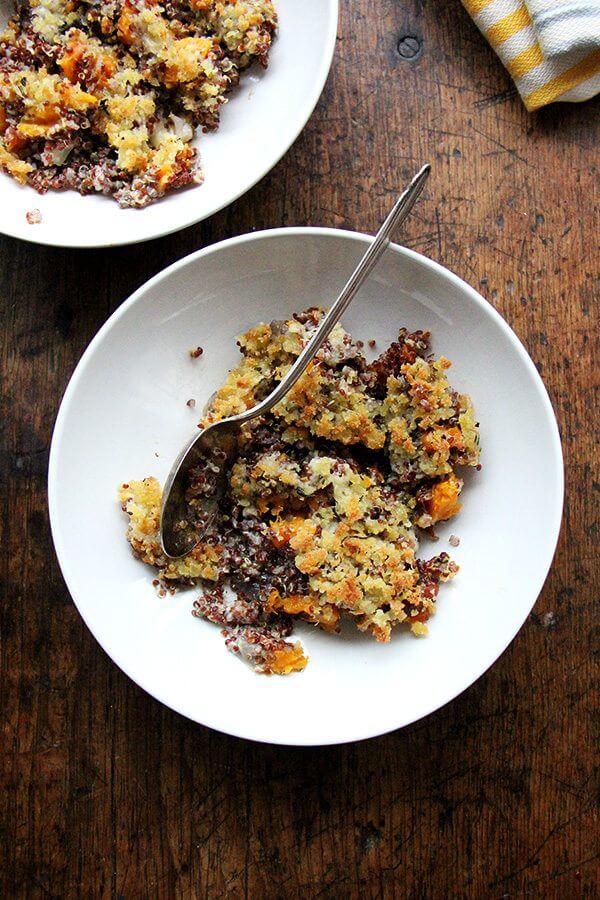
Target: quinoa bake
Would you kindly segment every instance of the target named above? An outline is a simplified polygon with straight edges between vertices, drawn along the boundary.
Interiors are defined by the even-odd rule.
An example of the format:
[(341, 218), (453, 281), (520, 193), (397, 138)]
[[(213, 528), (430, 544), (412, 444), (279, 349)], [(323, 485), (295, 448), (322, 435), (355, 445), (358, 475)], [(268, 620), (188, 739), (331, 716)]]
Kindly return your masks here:
[[(173, 561), (162, 554), (159, 538), (161, 488), (155, 477), (123, 484), (118, 496), (129, 521), (127, 536), (135, 556), (157, 569), (155, 583), (162, 594), (180, 585), (198, 585), (202, 589), (192, 612), (221, 626), (228, 648), (246, 659), (257, 672), (284, 674), (303, 669), (308, 661), (301, 644), (290, 639), (295, 618), (336, 633), (343, 617), (378, 640), (387, 643), (395, 626), (403, 626), (416, 635), (426, 634), (441, 582), (451, 579), (459, 569), (444, 551), (428, 559), (420, 558), (417, 532), (433, 534), (435, 523), (452, 518), (460, 511), (461, 467), (479, 467), (479, 432), (469, 397), (453, 390), (448, 381), (449, 360), (430, 355), (429, 332), (400, 330), (398, 337), (375, 361), (368, 364), (362, 346), (338, 324), (303, 376), (270, 414), (243, 426), (236, 457), (227, 474), (227, 488), (219, 512), (192, 553)], [(324, 314), (314, 307), (286, 321), (257, 325), (237, 340), (242, 357), (215, 395), (199, 427), (247, 409), (265, 396), (290, 368)], [(192, 520), (198, 500), (209, 491), (214, 466), (209, 459), (188, 473), (188, 512)]]
[(278, 20), (271, 0), (121, 0), (16, 0), (16, 12), (0, 38), (0, 169), (42, 193), (50, 189), (72, 188), (82, 194), (99, 193), (113, 197), (121, 207), (144, 207), (173, 189), (202, 181), (196, 149), (190, 145), (196, 129), (211, 130), (218, 128), (220, 109), (243, 71), (256, 61), (265, 67)]

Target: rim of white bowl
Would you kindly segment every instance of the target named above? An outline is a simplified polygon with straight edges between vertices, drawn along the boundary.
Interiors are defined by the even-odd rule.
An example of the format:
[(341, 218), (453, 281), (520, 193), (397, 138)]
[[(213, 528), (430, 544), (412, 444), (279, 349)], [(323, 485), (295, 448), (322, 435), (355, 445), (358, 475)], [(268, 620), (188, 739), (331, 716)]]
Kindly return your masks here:
[(265, 230), (233, 237), (194, 252), (170, 265), (142, 285), (115, 311), (94, 336), (73, 372), (63, 396), (53, 430), (49, 459), (48, 480), (48, 497), (51, 532), (60, 568), (71, 597), (88, 628), (111, 660), (135, 683), (151, 696), (171, 709), (196, 723), (231, 736), (280, 746), (322, 746), (343, 744), (379, 737), (414, 723), (447, 705), (471, 686), (498, 660), (520, 631), (542, 590), (554, 558), (561, 528), (564, 497), (564, 474), (562, 448), (557, 420), (546, 387), (524, 345), (498, 311), (464, 280), (440, 264), (413, 250), (391, 242), (388, 249), (414, 260), (444, 277), (469, 294), (473, 301), (500, 327), (527, 368), (549, 423), (551, 436), (551, 451), (556, 489), (556, 498), (547, 534), (551, 551), (532, 591), (531, 603), (520, 625), (511, 632), (496, 655), (472, 676), (467, 677), (458, 690), (452, 689), (444, 700), (427, 706), (417, 717), (400, 718), (380, 731), (364, 731), (358, 726), (354, 735), (337, 740), (276, 741), (244, 729), (238, 730), (223, 718), (211, 716), (202, 721), (193, 717), (159, 692), (148, 688), (143, 680), (131, 673), (126, 662), (116, 658), (105, 649), (78, 603), (71, 588), (75, 580), (59, 527), (57, 488), (57, 468), (64, 427), (72, 398), (97, 346), (132, 305), (142, 300), (148, 289), (167, 279), (176, 271), (202, 258), (219, 252), (225, 248), (246, 242), (307, 235), (339, 238), (364, 243), (372, 240), (372, 235), (340, 229), (296, 226)]
[[(100, 249), (113, 248), (141, 243), (167, 236), (204, 221), (235, 202), (255, 187), (281, 160), (294, 144), (306, 126), (314, 111), (323, 92), (332, 64), (335, 50), (339, 20), (339, 0), (328, 0), (332, 5), (333, 14), (326, 45), (326, 51), (321, 62), (314, 90), (309, 96), (296, 128), (291, 132), (291, 136), (285, 147), (269, 160), (252, 181), (232, 196), (198, 216), (188, 217), (178, 225), (156, 231), (148, 235), (115, 242), (108, 240), (76, 243), (72, 241), (38, 236), (33, 232), (31, 237), (25, 237), (16, 231), (5, 227), (0, 232), (9, 237), (40, 245), (80, 249)], [(169, 203), (169, 195), (161, 201)], [(32, 203), (36, 192), (32, 189)], [(176, 191), (171, 197), (178, 195)]]

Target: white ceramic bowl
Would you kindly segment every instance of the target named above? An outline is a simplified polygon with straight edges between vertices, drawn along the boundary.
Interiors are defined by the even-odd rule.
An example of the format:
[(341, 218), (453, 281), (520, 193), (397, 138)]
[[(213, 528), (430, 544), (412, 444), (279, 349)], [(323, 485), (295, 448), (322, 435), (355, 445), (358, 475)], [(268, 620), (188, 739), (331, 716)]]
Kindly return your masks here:
[[(145, 209), (120, 209), (114, 200), (101, 196), (82, 197), (74, 191), (50, 192), (42, 196), (28, 186), (23, 187), (0, 171), (0, 232), (38, 243), (74, 247), (105, 247), (143, 241), (176, 231), (206, 218), (232, 202), (248, 190), (274, 166), (293, 143), (310, 116), (323, 90), (334, 52), (338, 14), (338, 0), (276, 0), (280, 26), (270, 54), (268, 70), (255, 66), (245, 74), (222, 111), (221, 122), (218, 132), (200, 135), (194, 142), (199, 149), (205, 179), (202, 185), (174, 192)], [(12, 9), (12, 0), (0, 0), (0, 31)], [(28, 225), (25, 213), (38, 208), (43, 216), (40, 224)]]
[[(49, 491), (52, 532), (65, 581), (86, 623), (112, 659), (150, 694), (193, 720), (231, 734), (273, 743), (307, 745), (344, 742), (381, 734), (414, 721), (440, 707), (473, 683), (506, 648), (531, 610), (549, 569), (559, 532), (563, 492), (562, 458), (557, 426), (544, 385), (521, 343), (496, 311), (462, 280), (419, 254), (393, 245), (343, 319), (352, 334), (386, 346), (401, 325), (432, 330), (435, 352), (452, 358), (451, 380), (457, 389), (471, 393), (481, 425), (483, 469), (468, 478), (461, 515), (440, 530), (440, 542), (423, 547), (423, 555), (449, 550), (462, 568), (457, 578), (440, 590), (438, 610), (425, 639), (398, 632), (387, 646), (349, 627), (339, 638), (302, 625), (297, 630), (311, 657), (306, 671), (285, 678), (258, 676), (225, 649), (218, 627), (190, 616), (195, 589), (160, 599), (152, 586), (153, 571), (134, 559), (125, 540), (126, 519), (115, 500), (118, 483), (151, 475), (164, 479), (177, 452), (194, 431), (199, 410), (238, 358), (235, 336), (259, 320), (270, 321), (315, 304), (330, 305), (366, 246), (367, 236), (326, 229), (290, 228), (246, 235), (206, 248), (174, 264), (137, 291), (106, 323), (87, 349), (69, 384), (56, 422), (50, 458)], [(188, 350), (199, 343), (206, 350), (200, 360), (191, 361)], [(452, 531), (462, 539), (458, 549), (447, 546)], [(185, 406), (190, 397), (198, 401), (194, 411)]]

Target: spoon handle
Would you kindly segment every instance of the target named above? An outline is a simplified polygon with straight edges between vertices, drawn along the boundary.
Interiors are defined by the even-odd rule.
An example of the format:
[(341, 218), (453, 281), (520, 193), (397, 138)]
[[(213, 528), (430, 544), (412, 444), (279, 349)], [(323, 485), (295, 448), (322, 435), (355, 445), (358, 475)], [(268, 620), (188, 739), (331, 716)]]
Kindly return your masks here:
[(393, 230), (406, 220), (423, 188), (430, 172), (430, 165), (426, 164), (413, 179), (408, 187), (399, 197), (335, 302), (321, 321), (309, 342), (305, 346), (294, 364), (269, 395), (249, 410), (231, 417), (230, 421), (242, 422), (267, 412), (283, 398), (304, 372), (356, 295), (362, 285), (388, 246)]

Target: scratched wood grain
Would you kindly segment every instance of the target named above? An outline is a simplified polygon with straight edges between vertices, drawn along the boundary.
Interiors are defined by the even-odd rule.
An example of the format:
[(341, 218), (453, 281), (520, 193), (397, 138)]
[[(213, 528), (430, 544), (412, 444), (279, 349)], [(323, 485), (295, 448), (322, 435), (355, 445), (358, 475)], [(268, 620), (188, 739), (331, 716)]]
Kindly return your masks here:
[[(526, 114), (506, 75), (457, 1), (344, 0), (334, 68), (316, 112), (299, 140), (275, 170), (245, 197), (206, 223), (148, 245), (105, 251), (46, 249), (7, 239), (0, 240), (1, 345), (1, 613), (0, 896), (6, 898), (137, 897), (364, 897), (369, 898), (596, 897), (598, 889), (594, 734), (598, 584), (597, 348), (598, 330), (598, 173), (599, 103), (554, 107), (533, 116)], [(407, 227), (407, 244), (444, 263), (476, 287), (500, 310), (524, 342), (544, 377), (559, 417), (565, 452), (568, 503), (555, 565), (532, 615), (500, 661), (459, 699), (410, 728), (367, 743), (327, 749), (286, 749), (254, 745), (197, 727), (147, 697), (112, 664), (85, 628), (68, 595), (54, 557), (49, 533), (45, 485), (49, 440), (60, 396), (79, 357), (98, 327), (131, 291), (161, 268), (200, 246), (249, 230), (291, 224), (318, 224), (373, 231), (400, 186), (424, 159), (435, 164), (427, 195)]]

